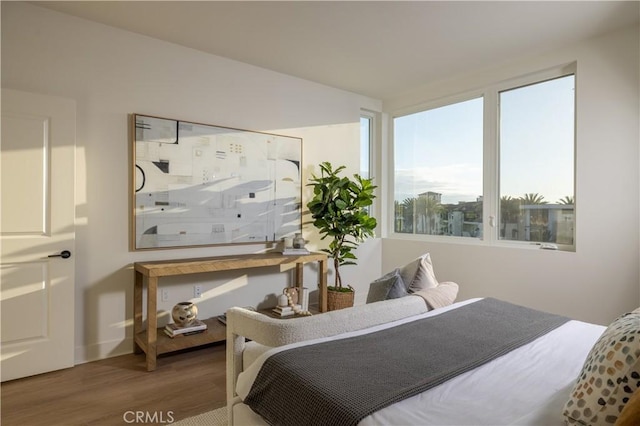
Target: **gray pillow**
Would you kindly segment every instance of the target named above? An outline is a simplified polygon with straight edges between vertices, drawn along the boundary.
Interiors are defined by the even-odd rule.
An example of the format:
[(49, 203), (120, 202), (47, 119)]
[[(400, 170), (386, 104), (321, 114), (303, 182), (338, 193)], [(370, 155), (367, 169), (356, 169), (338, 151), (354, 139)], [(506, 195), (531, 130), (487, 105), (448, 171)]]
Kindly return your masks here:
[(366, 303), (371, 303), (389, 299), (399, 298), (408, 295), (405, 285), (400, 274), (399, 268), (379, 278), (371, 283), (370, 285)]

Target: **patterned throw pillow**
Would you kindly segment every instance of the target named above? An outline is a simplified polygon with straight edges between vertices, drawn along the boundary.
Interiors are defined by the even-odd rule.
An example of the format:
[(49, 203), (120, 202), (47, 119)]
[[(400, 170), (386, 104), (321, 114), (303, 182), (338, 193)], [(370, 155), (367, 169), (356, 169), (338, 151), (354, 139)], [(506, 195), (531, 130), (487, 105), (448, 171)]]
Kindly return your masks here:
[(431, 259), (429, 253), (427, 253), (400, 268), (400, 274), (408, 292), (414, 292), (431, 288), (434, 288), (438, 286), (438, 282), (435, 276)]
[(640, 388), (640, 309), (622, 316), (615, 320), (606, 330), (591, 350), (576, 383), (564, 408), (565, 423), (569, 425), (613, 425), (636, 389)]

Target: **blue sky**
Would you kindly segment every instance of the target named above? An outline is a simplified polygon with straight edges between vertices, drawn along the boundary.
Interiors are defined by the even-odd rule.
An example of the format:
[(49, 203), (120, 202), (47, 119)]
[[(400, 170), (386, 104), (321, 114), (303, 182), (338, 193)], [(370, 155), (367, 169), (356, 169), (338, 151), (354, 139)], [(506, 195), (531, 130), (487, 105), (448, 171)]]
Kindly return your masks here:
[[(568, 195), (573, 195), (573, 169), (574, 157), (573, 131), (574, 77), (569, 76), (501, 93), (500, 142), (500, 154), (501, 196), (508, 195), (516, 198), (528, 193), (540, 193), (550, 204)], [(400, 201), (426, 191), (442, 192), (442, 202), (475, 201), (482, 193), (483, 140), (482, 97), (397, 118), (394, 120), (396, 200)]]

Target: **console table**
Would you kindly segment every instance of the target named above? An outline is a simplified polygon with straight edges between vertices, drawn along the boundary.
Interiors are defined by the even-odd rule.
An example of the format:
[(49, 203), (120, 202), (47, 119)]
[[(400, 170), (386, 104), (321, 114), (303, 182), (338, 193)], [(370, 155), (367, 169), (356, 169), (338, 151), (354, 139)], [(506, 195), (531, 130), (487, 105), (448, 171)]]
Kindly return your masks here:
[[(214, 318), (203, 321), (209, 326), (206, 332), (199, 334), (170, 338), (157, 328), (157, 292), (159, 278), (171, 276), (234, 270), (242, 270), (251, 268), (290, 265), (295, 266), (295, 286), (303, 287), (303, 272), (304, 264), (310, 262), (318, 262), (319, 312), (327, 312), (327, 255), (323, 253), (313, 253), (305, 255), (283, 255), (279, 253), (254, 254), (188, 259), (142, 262), (134, 263), (135, 276), (134, 293), (134, 353), (146, 353), (146, 363), (147, 371), (153, 371), (156, 367), (156, 360), (158, 355), (183, 349), (225, 340), (227, 328)], [(147, 287), (147, 327), (143, 330), (143, 288), (146, 281)]]

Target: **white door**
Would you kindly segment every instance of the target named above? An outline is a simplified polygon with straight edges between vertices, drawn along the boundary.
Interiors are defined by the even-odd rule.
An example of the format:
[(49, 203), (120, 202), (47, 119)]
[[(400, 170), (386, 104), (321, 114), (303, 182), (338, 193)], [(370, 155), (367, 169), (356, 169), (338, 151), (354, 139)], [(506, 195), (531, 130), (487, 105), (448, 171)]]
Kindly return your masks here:
[[(71, 100), (11, 90), (2, 89), (1, 100), (0, 181), (0, 239), (1, 380), (4, 381), (74, 366), (74, 297), (75, 137), (75, 102)], [(68, 250), (70, 257), (50, 257)]]

